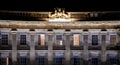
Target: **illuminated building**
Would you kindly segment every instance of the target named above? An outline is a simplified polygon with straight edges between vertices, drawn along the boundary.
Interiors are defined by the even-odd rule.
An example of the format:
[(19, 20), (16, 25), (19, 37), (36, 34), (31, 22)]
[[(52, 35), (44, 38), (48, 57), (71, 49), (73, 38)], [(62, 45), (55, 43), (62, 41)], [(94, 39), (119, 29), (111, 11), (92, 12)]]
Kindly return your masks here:
[(116, 18), (118, 17), (118, 19), (113, 20), (110, 15), (114, 13), (119, 14), (119, 12), (66, 12), (62, 9), (58, 9), (54, 11), (56, 12), (39, 12), (19, 11), (0, 11), (0, 19), (1, 17), (0, 24), (0, 65), (119, 65), (120, 55), (120, 51), (119, 53), (120, 47), (120, 23), (119, 16), (113, 15), (112, 16)]

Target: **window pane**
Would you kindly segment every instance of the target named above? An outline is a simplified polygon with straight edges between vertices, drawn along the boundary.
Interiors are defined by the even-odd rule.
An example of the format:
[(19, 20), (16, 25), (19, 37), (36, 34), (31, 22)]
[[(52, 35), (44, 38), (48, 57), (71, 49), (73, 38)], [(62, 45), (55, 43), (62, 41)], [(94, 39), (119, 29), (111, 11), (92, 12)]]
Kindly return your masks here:
[(98, 35), (92, 35), (92, 45), (98, 45)]
[(80, 43), (79, 40), (80, 39), (79, 34), (74, 34), (73, 37), (73, 41), (74, 39), (73, 44), (75, 46), (79, 46)]
[(38, 60), (38, 65), (45, 65), (45, 57), (44, 56), (40, 56), (36, 59)]
[(55, 65), (63, 65), (63, 57), (55, 57)]
[(117, 65), (117, 60), (118, 62), (117, 57), (118, 56), (109, 56), (109, 64), (113, 65)]
[(73, 57), (73, 65), (80, 65), (80, 58), (76, 56), (77, 57)]
[(60, 52), (56, 52), (55, 55), (55, 59), (54, 57), (55, 63), (55, 65), (63, 65), (64, 64), (63, 60), (64, 62), (63, 57), (64, 59), (64, 53)]
[(8, 45), (8, 35), (4, 35), (6, 34), (2, 35), (2, 42), (1, 40), (2, 44), (3, 45)]
[(62, 36), (63, 35), (56, 35), (56, 45), (63, 45)]
[(1, 64), (2, 65), (6, 65), (6, 58), (1, 58), (0, 62)]
[(27, 65), (27, 58), (25, 57), (20, 57), (19, 61), (20, 65)]
[(99, 65), (99, 61), (98, 58), (92, 58), (91, 61), (92, 65)]
[(116, 35), (110, 35), (110, 43), (115, 45), (116, 43)]
[(0, 58), (0, 65), (9, 65), (9, 58), (7, 57), (4, 57)]
[(22, 45), (26, 45), (26, 35), (20, 35), (20, 44)]
[(44, 46), (45, 44), (45, 34), (40, 34), (39, 41), (39, 45)]

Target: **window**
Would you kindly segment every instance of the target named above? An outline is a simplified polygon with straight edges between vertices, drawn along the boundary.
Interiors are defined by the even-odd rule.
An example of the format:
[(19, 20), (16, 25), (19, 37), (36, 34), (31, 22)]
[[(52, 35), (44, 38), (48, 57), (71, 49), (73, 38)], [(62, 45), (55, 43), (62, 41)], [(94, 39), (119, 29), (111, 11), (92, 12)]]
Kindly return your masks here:
[(92, 35), (92, 45), (98, 45), (98, 35)]
[(56, 45), (63, 45), (62, 35), (56, 35)]
[(20, 45), (26, 45), (26, 35), (20, 35)]
[(110, 35), (110, 43), (114, 45), (116, 44), (116, 35)]
[(92, 58), (91, 61), (91, 65), (99, 65), (99, 61), (98, 58)]
[(55, 60), (54, 64), (57, 65), (64, 65), (64, 53), (62, 52), (56, 52), (55, 55), (54, 60)]
[(109, 59), (108, 60), (110, 65), (118, 65), (117, 62), (118, 62), (117, 57), (118, 56), (111, 56), (113, 55), (109, 56)]
[(74, 56), (73, 59), (73, 65), (80, 65), (80, 57), (76, 56)]
[(75, 46), (79, 46), (80, 44), (79, 38), (80, 40), (79, 34), (74, 34), (73, 37), (73, 45)]
[(55, 57), (55, 65), (63, 65), (63, 57)]
[(1, 57), (0, 60), (0, 65), (9, 65), (9, 57)]
[(44, 46), (45, 44), (45, 34), (40, 34), (39, 37), (39, 45)]
[(38, 58), (37, 56), (38, 64), (39, 65), (45, 65), (45, 57), (43, 56), (39, 56)]
[(8, 58), (4, 58), (6, 57), (0, 59), (0, 65), (8, 65)]
[(22, 65), (27, 65), (27, 57), (23, 56), (22, 55), (19, 59), (19, 64)]
[(8, 45), (8, 35), (7, 34), (3, 34), (2, 36), (1, 34), (1, 44), (4, 45)]

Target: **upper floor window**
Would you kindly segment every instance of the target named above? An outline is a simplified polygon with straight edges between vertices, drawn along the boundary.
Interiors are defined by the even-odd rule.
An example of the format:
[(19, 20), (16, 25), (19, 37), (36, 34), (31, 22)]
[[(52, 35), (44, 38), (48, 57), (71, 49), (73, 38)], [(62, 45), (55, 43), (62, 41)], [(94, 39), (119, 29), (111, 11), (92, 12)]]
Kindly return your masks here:
[(20, 35), (20, 45), (26, 45), (26, 35)]
[(80, 40), (79, 42), (80, 38), (80, 35), (78, 34), (74, 34), (73, 37), (73, 45), (75, 46), (79, 46), (80, 44)]
[(45, 34), (40, 34), (38, 38), (39, 38), (39, 45), (44, 46), (45, 44)]
[(116, 39), (117, 41), (116, 35), (110, 35), (110, 43), (114, 45), (116, 45)]
[(92, 35), (92, 45), (98, 45), (98, 35)]
[(8, 35), (6, 34), (2, 34), (1, 37), (1, 44), (4, 45), (8, 45)]
[(56, 45), (63, 45), (63, 42), (62, 35), (56, 35)]

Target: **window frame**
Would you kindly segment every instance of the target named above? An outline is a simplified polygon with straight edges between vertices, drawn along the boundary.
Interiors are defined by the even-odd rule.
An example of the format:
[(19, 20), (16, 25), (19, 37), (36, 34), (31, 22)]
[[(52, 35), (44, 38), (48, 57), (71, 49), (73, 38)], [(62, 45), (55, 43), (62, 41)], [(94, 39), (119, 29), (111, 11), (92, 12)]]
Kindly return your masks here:
[[(116, 45), (117, 43), (117, 34), (110, 34), (109, 37), (109, 41), (110, 39), (109, 44), (112, 45)], [(111, 40), (111, 36), (116, 36), (116, 39), (115, 43), (112, 43)], [(113, 39), (112, 38), (112, 40), (113, 40)]]
[[(75, 46), (80, 46), (81, 45), (81, 41), (80, 41), (82, 38), (81, 34), (79, 33), (73, 33), (72, 36), (73, 40), (72, 38), (72, 45)], [(74, 35), (77, 35), (75, 34), (79, 35), (79, 43), (78, 45), (74, 45)]]
[[(20, 45), (27, 45), (27, 35), (26, 34), (20, 34), (20, 40), (19, 40), (20, 42), (19, 43), (20, 43)], [(25, 36), (25, 39), (22, 38), (22, 41), (21, 41), (21, 36)], [(21, 44), (22, 43), (22, 44)], [(24, 44), (23, 44), (24, 43)]]
[[(109, 62), (107, 63), (112, 64), (112, 61), (114, 65), (114, 63), (118, 64), (118, 59), (120, 58), (116, 57), (118, 56), (113, 54), (109, 54), (107, 55), (108, 61)], [(109, 56), (112, 55), (114, 56)], [(110, 60), (113, 59), (115, 60)]]
[[(0, 35), (1, 39), (0, 40), (1, 44), (0, 45), (6, 46), (9, 45), (9, 32), (0, 32)], [(3, 40), (3, 37), (5, 35), (7, 36), (5, 36)], [(4, 40), (4, 44), (3, 42)]]
[[(21, 52), (19, 53), (18, 54), (18, 60), (17, 60), (20, 65), (23, 65), (21, 64), (25, 65), (29, 64), (28, 61), (30, 60), (28, 56), (29, 56), (28, 53), (29, 52)], [(20, 63), (22, 62), (26, 62), (24, 63)], [(23, 59), (24, 59), (25, 60), (23, 60)], [(22, 61), (21, 61), (21, 60), (22, 60)]]
[[(65, 62), (64, 57), (65, 59), (64, 52), (59, 51), (54, 53), (54, 57), (53, 57), (55, 62), (53, 63), (57, 65), (64, 65), (64, 60)], [(60, 61), (61, 61), (63, 62), (59, 64), (59, 63), (56, 64), (56, 60), (57, 58), (57, 63), (59, 61), (58, 59), (60, 58)]]
[[(61, 34), (55, 34), (55, 42), (54, 40), (55, 44), (53, 45), (57, 46), (64, 46), (65, 45), (64, 42), (64, 36), (61, 32)], [(61, 44), (57, 45), (57, 35), (61, 35), (62, 36), (62, 40), (60, 41), (62, 41), (62, 45)]]
[[(92, 39), (91, 37), (92, 41), (91, 39), (91, 44), (92, 46), (98, 46), (99, 44), (99, 35), (93, 34), (95, 35), (91, 35)], [(98, 41), (94, 43), (96, 44), (94, 45), (93, 42), (96, 41), (96, 39), (96, 38), (93, 38), (93, 36), (97, 36), (97, 40)], [(95, 40), (93, 40), (93, 39), (94, 39)]]
[[(40, 33), (39, 35), (38, 33), (38, 45), (43, 46), (47, 45), (46, 44), (46, 34), (45, 33)], [(44, 36), (44, 45), (41, 45), (41, 35), (43, 34)]]

